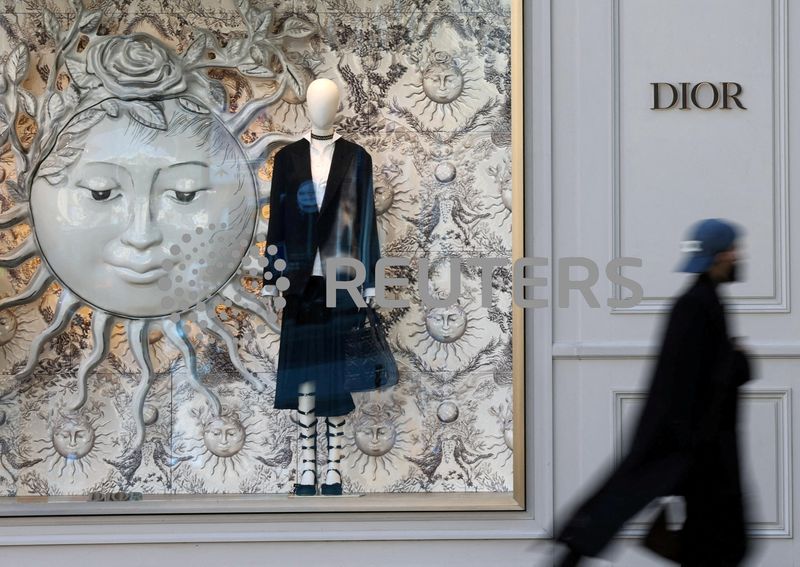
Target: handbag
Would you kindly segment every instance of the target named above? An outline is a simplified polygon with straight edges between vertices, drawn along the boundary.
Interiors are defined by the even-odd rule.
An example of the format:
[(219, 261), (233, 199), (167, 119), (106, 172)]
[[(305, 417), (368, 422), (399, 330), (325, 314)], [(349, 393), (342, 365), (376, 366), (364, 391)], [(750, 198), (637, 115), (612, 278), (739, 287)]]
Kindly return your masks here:
[(664, 558), (678, 563), (682, 562), (683, 554), (682, 534), (681, 530), (670, 530), (667, 526), (667, 505), (662, 505), (660, 512), (651, 526), (642, 543), (644, 547)]
[(371, 390), (392, 386), (398, 383), (399, 375), (397, 365), (388, 343), (383, 325), (373, 307), (367, 306), (365, 323), (352, 328), (345, 338), (345, 366), (344, 389), (350, 392), (355, 392)]
[[(398, 383), (399, 373), (397, 365), (388, 343), (384, 327), (374, 308), (369, 303), (366, 307), (366, 317), (363, 323), (352, 327), (344, 339), (345, 368), (344, 389), (349, 392), (360, 392), (393, 386)], [(360, 238), (360, 260), (363, 267), (368, 270), (366, 255), (369, 243), (368, 230), (362, 230)], [(364, 226), (370, 226), (370, 217), (374, 223), (374, 200), (367, 200), (369, 206), (365, 215)]]

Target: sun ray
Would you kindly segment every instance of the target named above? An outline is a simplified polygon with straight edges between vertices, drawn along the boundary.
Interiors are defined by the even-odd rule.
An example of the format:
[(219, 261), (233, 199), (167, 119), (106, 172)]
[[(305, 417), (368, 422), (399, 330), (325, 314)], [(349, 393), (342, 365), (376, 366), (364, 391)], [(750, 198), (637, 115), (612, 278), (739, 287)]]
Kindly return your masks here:
[(271, 96), (253, 99), (249, 101), (236, 113), (231, 116), (226, 120), (229, 130), (236, 136), (241, 135), (258, 114), (283, 96), (286, 85), (283, 81), (281, 85)]
[(183, 320), (176, 323), (170, 319), (160, 320), (160, 324), (165, 336), (180, 352), (183, 358), (188, 374), (190, 384), (195, 390), (204, 395), (212, 407), (212, 411), (214, 415), (219, 415), (221, 411), (221, 405), (219, 400), (216, 395), (209, 390), (207, 386), (203, 384), (198, 375), (196, 355), (183, 326)]
[(46, 342), (52, 338), (60, 334), (66, 329), (77, 309), (81, 307), (82, 303), (78, 297), (65, 288), (61, 292), (56, 308), (54, 318), (48, 327), (33, 339), (25, 367), (16, 375), (17, 380), (22, 380), (30, 376), (33, 372), (37, 364), (39, 355), (40, 355)]
[(145, 435), (144, 412), (144, 405), (147, 394), (156, 376), (152, 366), (149, 351), (149, 340), (148, 336), (150, 320), (145, 319), (141, 320), (129, 319), (127, 323), (127, 337), (133, 355), (141, 371), (141, 378), (134, 395), (133, 414), (136, 430), (136, 437), (135, 442), (138, 447), (144, 442)]
[(8, 268), (18, 266), (34, 255), (38, 252), (35, 241), (31, 238), (26, 238), (19, 246), (0, 256), (0, 267)]
[(233, 303), (238, 308), (251, 313), (262, 319), (274, 332), (280, 332), (280, 327), (278, 326), (276, 314), (270, 312), (259, 302), (251, 297), (249, 293), (241, 285), (238, 281), (232, 281), (225, 285), (218, 294), (225, 299)]
[(281, 145), (285, 145), (295, 141), (296, 137), (289, 136), (281, 133), (274, 133), (266, 135), (244, 148), (249, 161), (253, 163), (261, 164), (264, 160), (264, 156), (269, 156), (276, 147)]
[(259, 392), (263, 392), (265, 388), (264, 384), (247, 369), (239, 354), (236, 339), (219, 320), (214, 312), (212, 307), (207, 306), (206, 311), (197, 313), (198, 324), (205, 323), (205, 330), (224, 342), (227, 348), (231, 362), (244, 379), (252, 385)]
[(150, 357), (150, 343), (148, 336), (150, 329), (150, 319), (127, 319), (128, 340), (133, 356), (141, 371), (142, 375), (133, 398), (133, 419), (136, 426), (136, 445), (140, 446), (144, 441), (145, 428), (144, 421), (144, 402), (156, 376)]
[(54, 277), (44, 265), (40, 264), (24, 289), (16, 295), (0, 299), (0, 310), (18, 306), (32, 301), (38, 298), (44, 293), (54, 279)]
[(92, 318), (93, 347), (91, 353), (80, 364), (77, 377), (78, 396), (76, 401), (71, 407), (72, 411), (76, 411), (84, 405), (88, 398), (88, 380), (90, 375), (108, 353), (110, 345), (110, 341), (111, 335), (114, 325), (115, 318), (108, 313), (101, 310), (94, 310)]
[(27, 203), (19, 203), (21, 204), (16, 204), (4, 212), (0, 213), (0, 229), (5, 229), (20, 223), (27, 219), (30, 214), (30, 209)]

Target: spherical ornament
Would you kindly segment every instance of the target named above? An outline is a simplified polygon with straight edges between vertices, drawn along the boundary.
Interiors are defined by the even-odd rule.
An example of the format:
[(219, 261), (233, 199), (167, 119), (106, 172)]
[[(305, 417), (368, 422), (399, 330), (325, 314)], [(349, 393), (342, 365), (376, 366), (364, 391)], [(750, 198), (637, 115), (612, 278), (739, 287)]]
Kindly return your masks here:
[(154, 406), (150, 404), (146, 404), (143, 409), (143, 417), (145, 425), (150, 425), (154, 424), (157, 420), (159, 416), (159, 410)]
[(510, 427), (503, 431), (503, 436), (505, 443), (508, 448), (513, 450), (513, 429)]
[(511, 187), (501, 189), (501, 200), (505, 208), (510, 211), (512, 210), (513, 200), (513, 195)]
[(449, 183), (453, 181), (456, 176), (456, 169), (455, 165), (451, 162), (442, 162), (437, 165), (434, 172), (435, 177), (439, 182), (444, 183)]
[(163, 338), (163, 331), (159, 328), (154, 328), (148, 332), (148, 341), (150, 345), (154, 345)]
[(443, 423), (451, 423), (457, 420), (459, 416), (459, 408), (454, 402), (446, 401), (438, 405), (437, 414), (438, 419)]

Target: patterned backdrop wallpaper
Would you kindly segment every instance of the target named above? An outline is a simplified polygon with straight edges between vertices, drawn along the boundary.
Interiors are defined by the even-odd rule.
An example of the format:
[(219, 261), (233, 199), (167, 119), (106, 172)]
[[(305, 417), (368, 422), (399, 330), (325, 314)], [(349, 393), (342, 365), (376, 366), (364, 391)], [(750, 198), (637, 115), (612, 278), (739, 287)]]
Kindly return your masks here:
[[(299, 136), (310, 126), (304, 108), (304, 87), (317, 76), (338, 82), (344, 99), (338, 131), (372, 153), (383, 255), (431, 259), (431, 293), (448, 294), (449, 255), (511, 257), (510, 0), (278, 0), (253, 2), (255, 10), (273, 9), (271, 30), (292, 66), (295, 85), (242, 135), (245, 143), (270, 130)], [(19, 388), (4, 389), (0, 403), (0, 495), (81, 495), (96, 491), (140, 491), (148, 494), (283, 493), (291, 490), (296, 469), (296, 418), (294, 412), (272, 409), (278, 335), (249, 313), (221, 305), (217, 314), (239, 342), (239, 352), (247, 367), (268, 385), (261, 393), (242, 380), (219, 342), (198, 331), (191, 336), (204, 382), (221, 398), (222, 412), (218, 417), (188, 383), (180, 352), (158, 332), (148, 338), (157, 376), (145, 404), (146, 442), (137, 450), (130, 402), (140, 374), (121, 326), (113, 329), (109, 354), (90, 381), (89, 401), (79, 413), (69, 412), (66, 402), (76, 395), (76, 373), (82, 358), (92, 349), (91, 313), (81, 308), (65, 332), (45, 345), (35, 376)], [(409, 308), (381, 309), (402, 373), (400, 384), (388, 391), (357, 395), (357, 408), (347, 421), (348, 455), (344, 464), (345, 492), (503, 492), (512, 490), (511, 269), (498, 268), (493, 275), (494, 306), (481, 307), (479, 269), (462, 265), (460, 301), (451, 308), (425, 309), (417, 290), (416, 261), (408, 268), (396, 268), (392, 276), (409, 278), (411, 286), (391, 291), (412, 301)], [(184, 53), (198, 33), (207, 33), (228, 46), (242, 36), (244, 26), (234, 1), (182, 0), (90, 0), (85, 8), (102, 11), (101, 33), (149, 32)], [(22, 42), (32, 51), (31, 71), (24, 85), (33, 92), (43, 88), (54, 46), (41, 8), (49, 9), (65, 29), (74, 11), (67, 0), (0, 1), (0, 50), (4, 58)], [(33, 339), (51, 322), (60, 290), (54, 284), (41, 299), (0, 312), (0, 360), (7, 383), (25, 361)], [(230, 71), (210, 70), (227, 88), (232, 110), (263, 94), (266, 86)], [(0, 296), (12, 295), (25, 287), (35, 268), (29, 262), (0, 274)], [(10, 250), (31, 232), (24, 224), (0, 231), (0, 251)], [(7, 145), (2, 147), (2, 181), (14, 179), (14, 162)], [(17, 126), (23, 140), (36, 126), (24, 116)], [(5, 182), (0, 197), (3, 211), (14, 205)], [(270, 160), (258, 171), (261, 183), (269, 184)], [(247, 285), (254, 294), (261, 282), (256, 277)]]

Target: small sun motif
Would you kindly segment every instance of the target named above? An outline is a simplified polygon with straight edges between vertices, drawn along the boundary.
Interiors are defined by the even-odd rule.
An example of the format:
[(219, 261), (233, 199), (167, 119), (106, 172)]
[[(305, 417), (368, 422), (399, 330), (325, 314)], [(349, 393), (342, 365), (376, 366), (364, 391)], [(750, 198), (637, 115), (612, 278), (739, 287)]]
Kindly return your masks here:
[(405, 451), (408, 447), (406, 436), (410, 431), (403, 428), (410, 422), (410, 418), (400, 419), (404, 414), (401, 401), (392, 395), (389, 400), (374, 400), (358, 405), (350, 420), (352, 424), (352, 431), (348, 437), (352, 445), (356, 446), (357, 452), (351, 461), (351, 468), (355, 469), (359, 468), (362, 475), (371, 467), (373, 480), (377, 479), (379, 469), (390, 475), (389, 468), (396, 469), (392, 453), (396, 449)]
[(431, 355), (433, 361), (442, 357), (445, 361), (453, 357), (462, 360), (475, 348), (474, 341), (480, 341), (485, 333), (480, 332), (484, 321), (488, 320), (482, 307), (474, 301), (475, 293), (475, 286), (471, 286), (468, 280), (459, 276), (459, 285), (454, 290), (450, 287), (456, 283), (451, 274), (458, 266), (456, 259), (438, 259), (429, 270), (428, 286), (430, 296), (435, 299), (442, 300), (450, 297), (453, 293), (457, 294), (455, 301), (445, 306), (421, 305), (421, 320), (411, 321), (412, 330), (407, 334), (415, 350), (425, 357)]
[(205, 470), (207, 465), (211, 464), (210, 475), (215, 475), (218, 471), (224, 480), (229, 473), (240, 475), (245, 472), (247, 463), (255, 451), (255, 443), (253, 437), (247, 433), (259, 421), (251, 414), (242, 419), (240, 412), (225, 409), (219, 416), (202, 409), (193, 409), (191, 413), (197, 426), (193, 437), (190, 437), (186, 446), (179, 442), (181, 456), (193, 456), (191, 464)]
[(418, 82), (405, 84), (415, 89), (410, 95), (415, 102), (410, 109), (418, 111), (428, 119), (433, 120), (439, 117), (443, 120), (449, 117), (454, 118), (464, 117), (471, 106), (468, 101), (476, 101), (476, 89), (473, 85), (472, 74), (478, 71), (477, 67), (471, 66), (469, 58), (463, 58), (441, 50), (434, 50), (429, 56), (427, 61), (420, 61), (420, 74)]
[(51, 412), (48, 424), (48, 437), (35, 440), (35, 443), (44, 445), (37, 452), (49, 465), (48, 472), (55, 472), (60, 478), (67, 472), (71, 482), (75, 482), (77, 473), (81, 473), (86, 479), (90, 478), (87, 471), (93, 471), (93, 465), (98, 459), (97, 453), (102, 453), (110, 446), (107, 440), (111, 433), (102, 429), (109, 424), (109, 421), (101, 422), (103, 416), (101, 412), (87, 410), (79, 412), (66, 411), (62, 408)]

